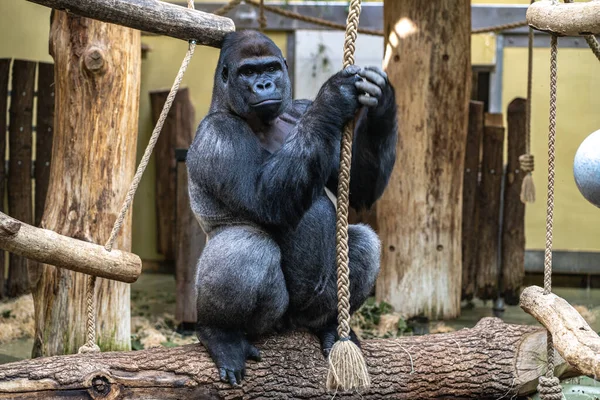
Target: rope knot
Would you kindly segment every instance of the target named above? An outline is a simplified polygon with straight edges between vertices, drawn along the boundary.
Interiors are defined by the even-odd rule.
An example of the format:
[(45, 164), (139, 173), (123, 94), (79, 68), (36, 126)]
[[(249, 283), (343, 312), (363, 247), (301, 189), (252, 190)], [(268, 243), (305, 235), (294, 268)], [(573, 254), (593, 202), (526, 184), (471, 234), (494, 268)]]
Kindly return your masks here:
[(80, 354), (89, 353), (93, 353), (100, 352), (101, 350), (98, 345), (94, 344), (90, 345), (89, 343), (84, 345), (83, 345), (78, 349), (78, 353)]
[(530, 173), (534, 171), (534, 156), (531, 154), (524, 154), (520, 156), (519, 157), (519, 162), (521, 170), (522, 170), (527, 173)]
[(558, 378), (554, 377), (549, 378), (544, 376), (539, 376), (539, 384), (537, 388), (539, 393), (542, 400), (562, 400), (563, 397), (562, 392), (562, 388), (560, 382)]

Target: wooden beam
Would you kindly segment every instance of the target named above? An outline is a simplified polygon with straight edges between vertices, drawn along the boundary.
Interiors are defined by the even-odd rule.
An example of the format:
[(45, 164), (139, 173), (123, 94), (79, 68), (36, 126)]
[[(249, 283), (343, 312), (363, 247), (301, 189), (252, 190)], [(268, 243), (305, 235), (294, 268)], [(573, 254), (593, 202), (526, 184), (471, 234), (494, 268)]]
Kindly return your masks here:
[(184, 40), (196, 40), (198, 44), (215, 47), (220, 47), (223, 39), (227, 33), (235, 31), (235, 25), (231, 19), (200, 11), (190, 9), (158, 0), (27, 0), (35, 3), (81, 16), (157, 34), (165, 35)]
[[(131, 352), (113, 352), (39, 358), (3, 365), (0, 371), (0, 399), (93, 399), (158, 398), (164, 399), (199, 398), (221, 399), (244, 398), (331, 399), (333, 394), (325, 391), (327, 363), (321, 354), (316, 338), (306, 332), (266, 338), (257, 344), (262, 354), (262, 362), (248, 362), (246, 378), (241, 387), (232, 387), (219, 381), (214, 364), (200, 344), (171, 348), (160, 348)], [(510, 398), (535, 393), (538, 376), (545, 371), (546, 332), (535, 326), (508, 325), (496, 318), (484, 318), (474, 328), (443, 334), (363, 341), (362, 346), (372, 380), (371, 389), (361, 394), (336, 393), (335, 398), (386, 399), (420, 399), (437, 398), (486, 399)], [(578, 375), (557, 354), (555, 374), (560, 377)]]
[(522, 292), (520, 300), (521, 308), (535, 318), (551, 332), (555, 348), (562, 357), (571, 365), (583, 374), (594, 378), (600, 376), (600, 336), (589, 326), (585, 320), (567, 301), (552, 293), (544, 295), (542, 287), (530, 286)]
[[(0, 200), (0, 212), (4, 211), (4, 201), (6, 185), (5, 186), (6, 178), (5, 162), (6, 144), (7, 118), (8, 96), (8, 91), (11, 61), (10, 59), (0, 59)], [(5, 257), (6, 253), (0, 250), (0, 300), (4, 298), (5, 294)]]
[(100, 277), (130, 283), (135, 282), (141, 272), (141, 260), (136, 254), (118, 250), (107, 251), (103, 246), (61, 235), (55, 232), (26, 224), (0, 212), (0, 248), (27, 258), (59, 267)]
[(568, 3), (560, 3), (546, 0), (544, 1), (538, 1), (529, 6), (526, 16), (530, 26), (538, 30), (563, 36), (575, 36), (596, 35), (600, 34), (600, 0), (595, 0), (586, 2)]

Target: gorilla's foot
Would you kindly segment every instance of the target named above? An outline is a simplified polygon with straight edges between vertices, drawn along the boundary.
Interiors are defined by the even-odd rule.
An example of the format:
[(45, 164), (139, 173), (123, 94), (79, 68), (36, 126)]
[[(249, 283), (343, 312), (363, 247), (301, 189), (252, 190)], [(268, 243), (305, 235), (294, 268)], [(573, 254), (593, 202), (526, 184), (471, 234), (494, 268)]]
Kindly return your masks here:
[[(318, 337), (320, 341), (322, 353), (327, 359), (332, 348), (335, 343), (339, 338), (337, 331), (337, 324), (333, 324), (315, 332)], [(356, 344), (360, 349), (360, 342), (357, 336), (354, 331), (350, 328), (350, 340)]]
[(244, 378), (246, 373), (246, 360), (260, 361), (261, 359), (259, 350), (249, 342), (243, 333), (239, 331), (230, 331), (209, 327), (198, 327), (197, 333), (200, 341), (208, 351), (212, 359), (217, 366), (220, 378), (224, 382), (228, 382), (235, 386), (239, 386)]

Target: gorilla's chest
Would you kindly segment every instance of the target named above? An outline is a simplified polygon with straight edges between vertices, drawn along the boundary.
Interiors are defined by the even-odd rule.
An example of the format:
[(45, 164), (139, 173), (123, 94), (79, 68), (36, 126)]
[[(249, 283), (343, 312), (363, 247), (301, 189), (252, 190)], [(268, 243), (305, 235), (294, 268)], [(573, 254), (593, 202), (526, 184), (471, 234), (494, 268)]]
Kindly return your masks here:
[(297, 120), (286, 114), (285, 114), (273, 121), (273, 123), (267, 126), (261, 128), (259, 132), (255, 132), (260, 142), (261, 146), (269, 153), (273, 153), (279, 150), (295, 126)]

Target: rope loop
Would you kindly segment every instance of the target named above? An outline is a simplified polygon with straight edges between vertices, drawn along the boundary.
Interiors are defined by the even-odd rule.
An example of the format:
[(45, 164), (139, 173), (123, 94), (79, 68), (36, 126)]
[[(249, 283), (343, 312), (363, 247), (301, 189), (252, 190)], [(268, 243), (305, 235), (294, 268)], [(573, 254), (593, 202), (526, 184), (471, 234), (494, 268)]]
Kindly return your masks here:
[(541, 400), (562, 400), (563, 397), (562, 392), (562, 387), (558, 378), (554, 377), (549, 378), (544, 376), (539, 376), (539, 384), (537, 388), (540, 395)]
[(519, 159), (520, 169), (526, 173), (530, 173), (534, 171), (534, 156), (531, 154), (524, 154), (520, 156), (519, 155)]

